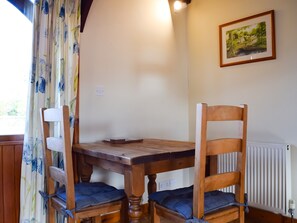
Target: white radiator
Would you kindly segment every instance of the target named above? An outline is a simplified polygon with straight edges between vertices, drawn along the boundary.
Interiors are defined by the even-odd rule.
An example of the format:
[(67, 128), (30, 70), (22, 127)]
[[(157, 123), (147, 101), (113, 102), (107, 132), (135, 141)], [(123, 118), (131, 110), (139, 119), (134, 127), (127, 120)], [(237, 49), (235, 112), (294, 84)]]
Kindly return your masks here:
[[(284, 144), (253, 142), (247, 142), (246, 175), (246, 180), (245, 189), (248, 196), (248, 204), (250, 206), (285, 215), (288, 214), (288, 201), (291, 196), (291, 180), (290, 145)], [(235, 153), (231, 154), (220, 155), (218, 161), (218, 172), (227, 172), (235, 169), (236, 157)], [(230, 187), (225, 189), (225, 191), (234, 191), (234, 188)]]

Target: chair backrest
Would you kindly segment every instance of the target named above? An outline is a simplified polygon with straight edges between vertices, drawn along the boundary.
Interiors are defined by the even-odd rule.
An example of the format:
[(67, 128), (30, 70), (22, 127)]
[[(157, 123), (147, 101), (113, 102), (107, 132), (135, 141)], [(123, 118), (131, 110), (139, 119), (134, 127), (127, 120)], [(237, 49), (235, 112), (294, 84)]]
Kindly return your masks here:
[[(60, 108), (41, 108), (40, 112), (41, 120), (42, 132), (43, 136), (45, 169), (47, 193), (50, 195), (55, 193), (55, 186), (57, 181), (60, 186), (65, 184), (66, 192), (66, 203), (67, 209), (71, 210), (75, 208), (74, 176), (73, 170), (72, 151), (71, 141), (70, 134), (70, 127), (69, 110), (68, 106), (63, 106)], [(60, 167), (53, 162), (53, 156), (59, 153), (63, 155), (63, 168)], [(60, 129), (60, 133), (58, 136), (54, 134), (54, 129)]]
[[(244, 203), (244, 190), (246, 149), (247, 125), (247, 105), (239, 106), (229, 106), (225, 105), (211, 106), (204, 103), (200, 104), (197, 104), (196, 133), (195, 164), (193, 211), (194, 216), (200, 219), (204, 216), (204, 193), (210, 191), (221, 189), (235, 184), (235, 197), (237, 202)], [(205, 177), (206, 156), (216, 156), (221, 154), (237, 152), (237, 162), (235, 171), (210, 175)], [(208, 136), (208, 124), (211, 122), (224, 122), (227, 121), (236, 121), (241, 123), (241, 127), (236, 129), (240, 131), (241, 136), (237, 138), (221, 138), (217, 137), (210, 140)]]

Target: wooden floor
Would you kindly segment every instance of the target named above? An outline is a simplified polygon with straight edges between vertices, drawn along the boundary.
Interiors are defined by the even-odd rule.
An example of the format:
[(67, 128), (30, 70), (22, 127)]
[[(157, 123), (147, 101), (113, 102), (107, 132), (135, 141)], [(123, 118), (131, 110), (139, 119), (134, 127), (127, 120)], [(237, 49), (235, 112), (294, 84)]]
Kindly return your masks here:
[[(245, 223), (264, 223), (266, 222), (256, 221), (258, 222), (253, 222), (247, 219), (246, 218)], [(149, 223), (149, 221), (147, 217), (144, 217), (141, 222), (142, 223)], [(164, 222), (162, 220), (162, 223), (163, 223), (173, 223), (169, 221), (164, 221)], [(271, 223), (269, 222), (268, 222), (266, 223)]]
[[(265, 216), (267, 216), (264, 214), (260, 217), (255, 217), (251, 218), (247, 217), (245, 219), (245, 223), (297, 223), (297, 219), (292, 220), (288, 218), (282, 217), (275, 217), (272, 221), (271, 217), (266, 218)], [(149, 223), (149, 221), (147, 217), (144, 217), (141, 221), (141, 223)], [(173, 223), (169, 221), (170, 222), (166, 221), (168, 222), (161, 222), (164, 223)]]
[[(295, 219), (293, 220), (287, 217), (285, 217), (279, 214), (277, 214), (267, 211), (251, 207), (249, 207), (249, 211), (250, 212), (246, 213), (245, 219), (245, 223), (297, 223), (297, 219)], [(146, 204), (142, 206), (143, 215), (144, 215), (142, 219), (141, 218), (141, 223), (150, 223), (148, 216), (149, 215), (148, 210), (148, 205)], [(166, 221), (168, 222), (163, 221), (161, 222), (164, 223), (173, 223), (169, 221)]]
[[(258, 209), (250, 207), (249, 208), (249, 213), (247, 213), (245, 219), (245, 223), (297, 223), (297, 219), (292, 220), (292, 219), (283, 216), (279, 214), (277, 214), (263, 210)], [(103, 223), (118, 223), (119, 221), (119, 215), (118, 215), (110, 214), (112, 215), (108, 215), (103, 218)], [(149, 221), (147, 207), (145, 207), (143, 211), (144, 217), (141, 219), (141, 223), (149, 223)], [(169, 221), (166, 221), (168, 222), (163, 221), (161, 222), (164, 223), (173, 223)], [(90, 221), (84, 221), (84, 223), (90, 223)]]

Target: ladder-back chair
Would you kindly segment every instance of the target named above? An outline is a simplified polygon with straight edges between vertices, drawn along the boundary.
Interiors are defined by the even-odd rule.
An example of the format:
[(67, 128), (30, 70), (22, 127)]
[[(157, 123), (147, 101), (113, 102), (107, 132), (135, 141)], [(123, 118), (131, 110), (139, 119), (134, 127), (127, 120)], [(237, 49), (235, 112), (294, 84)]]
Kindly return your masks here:
[[(45, 198), (44, 200), (47, 204), (47, 222), (54, 223), (55, 219), (56, 211), (66, 217), (70, 223), (76, 222), (80, 223), (82, 219), (91, 218), (94, 223), (100, 223), (102, 215), (112, 212), (120, 211), (121, 218), (121, 222), (127, 222), (128, 214), (127, 205), (128, 205), (126, 196), (123, 190), (119, 190), (102, 182), (94, 183), (74, 183), (74, 175), (72, 155), (72, 149), (70, 135), (70, 127), (69, 110), (68, 106), (63, 106), (60, 108), (42, 108), (40, 111), (43, 138), (44, 150), (45, 174), (46, 178), (46, 192), (41, 192), (41, 195)], [(61, 153), (63, 156), (63, 169), (54, 164), (53, 159), (53, 154)], [(53, 128), (57, 128), (61, 130), (60, 136), (53, 136)]]
[[(163, 191), (152, 193), (149, 198), (152, 206), (151, 211), (151, 218), (153, 223), (162, 222), (161, 219), (169, 219), (169, 222), (197, 222), (222, 223), (236, 220), (241, 223), (244, 223), (244, 211), (247, 204), (244, 193), (245, 181), (246, 139), (247, 141), (247, 105), (239, 106), (229, 106), (225, 105), (211, 106), (204, 103), (197, 104), (196, 123), (196, 137), (195, 156), (194, 179), (194, 186), (168, 191)], [(212, 171), (210, 175), (206, 177), (206, 160), (207, 156), (215, 160), (219, 154), (237, 153), (237, 163), (234, 171), (219, 173)], [(227, 121), (236, 122), (240, 122), (240, 129), (236, 124), (236, 132), (240, 131), (240, 136), (228, 138), (215, 136), (215, 139), (209, 139), (209, 134), (208, 127), (210, 122), (223, 123)], [(235, 193), (228, 193), (220, 190), (235, 184)], [(230, 131), (230, 125), (226, 132), (221, 131), (222, 134)]]

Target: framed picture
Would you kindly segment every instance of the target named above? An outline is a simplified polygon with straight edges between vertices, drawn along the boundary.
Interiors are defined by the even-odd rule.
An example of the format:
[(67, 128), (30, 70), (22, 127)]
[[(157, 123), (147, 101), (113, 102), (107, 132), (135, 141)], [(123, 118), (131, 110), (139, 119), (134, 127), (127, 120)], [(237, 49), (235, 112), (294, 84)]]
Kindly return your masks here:
[(261, 61), (274, 59), (276, 58), (275, 43), (274, 13), (274, 9), (263, 13), (248, 17), (224, 24), (219, 26), (220, 44), (220, 66), (222, 67)]

